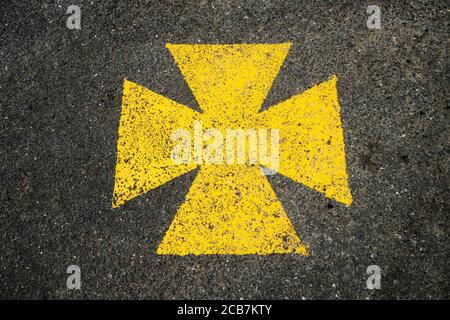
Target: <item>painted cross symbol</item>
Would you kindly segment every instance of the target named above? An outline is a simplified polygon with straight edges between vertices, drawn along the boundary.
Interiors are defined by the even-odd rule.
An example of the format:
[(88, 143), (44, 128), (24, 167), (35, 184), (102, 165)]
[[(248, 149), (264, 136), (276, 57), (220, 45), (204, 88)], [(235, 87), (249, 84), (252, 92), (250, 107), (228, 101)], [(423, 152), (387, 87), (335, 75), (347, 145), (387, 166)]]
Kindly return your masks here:
[[(166, 44), (194, 95), (202, 111), (198, 112), (125, 79), (123, 91), (122, 110), (119, 130), (118, 151), (113, 200), (113, 207), (121, 206), (126, 202), (198, 167), (195, 163), (176, 164), (172, 161), (171, 152), (174, 146), (171, 136), (174, 130), (181, 128), (192, 131), (194, 121), (202, 121), (204, 127), (229, 128), (278, 128), (280, 137), (279, 164), (278, 173), (316, 190), (338, 201), (350, 206), (352, 200), (346, 170), (343, 132), (341, 123), (335, 76), (330, 79), (261, 112), (261, 106), (290, 48), (291, 43), (275, 44), (197, 45), (179, 44)], [(196, 177), (166, 234), (156, 250), (158, 254), (184, 255), (189, 254), (257, 254), (290, 253), (307, 254), (308, 249), (301, 241), (270, 184), (260, 170), (260, 164), (238, 164), (226, 165), (202, 164)]]

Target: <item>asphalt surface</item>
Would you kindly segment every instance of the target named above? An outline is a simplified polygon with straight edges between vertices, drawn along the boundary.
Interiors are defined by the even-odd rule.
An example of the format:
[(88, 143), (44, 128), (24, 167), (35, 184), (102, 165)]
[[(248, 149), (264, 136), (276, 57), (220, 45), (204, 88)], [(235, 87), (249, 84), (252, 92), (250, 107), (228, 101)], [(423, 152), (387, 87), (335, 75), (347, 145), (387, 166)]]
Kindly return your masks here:
[[(0, 137), (0, 298), (61, 299), (65, 298), (234, 299), (386, 299), (449, 298), (449, 131), (448, 56), (449, 6), (443, 1), (263, 1), (117, 1), (64, 1), (4, 2), (0, 11), (0, 104), (1, 108)], [(337, 75), (350, 186), (354, 203), (349, 207), (327, 199), (323, 195), (281, 176), (270, 177), (270, 181), (303, 242), (310, 247), (311, 255), (229, 256), (158, 256), (155, 252), (197, 172), (191, 172), (147, 193), (117, 209), (111, 208), (123, 79), (126, 78), (198, 110), (195, 100), (164, 44), (172, 43), (276, 43), (288, 41), (294, 44), (264, 104), (269, 106)], [(79, 264), (82, 274), (82, 290), (67, 290), (66, 285), (66, 267)], [(373, 264), (380, 266), (382, 273), (381, 290), (366, 289), (366, 267)], [(366, 25), (368, 4), (378, 4), (382, 12), (381, 30), (369, 30)], [(66, 9), (71, 3), (81, 6), (81, 30), (68, 30)]]

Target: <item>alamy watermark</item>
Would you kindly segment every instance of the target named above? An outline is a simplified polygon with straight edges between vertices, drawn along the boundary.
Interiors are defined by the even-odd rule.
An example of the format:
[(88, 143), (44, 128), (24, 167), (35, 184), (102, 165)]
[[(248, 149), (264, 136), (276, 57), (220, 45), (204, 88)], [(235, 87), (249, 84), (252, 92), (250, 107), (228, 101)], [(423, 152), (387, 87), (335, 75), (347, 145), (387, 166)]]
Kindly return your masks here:
[(171, 138), (175, 145), (171, 154), (172, 161), (176, 164), (213, 164), (218, 165), (249, 164), (265, 166), (269, 170), (263, 170), (264, 174), (268, 175), (276, 173), (279, 167), (279, 129), (253, 128), (240, 129), (233, 128), (229, 128), (222, 130), (212, 127), (203, 130), (203, 125), (201, 121), (194, 121), (193, 128), (193, 133), (186, 129), (178, 129), (172, 132)]
[(375, 5), (369, 5), (367, 8), (367, 13), (370, 14), (370, 15), (367, 20), (366, 24), (368, 29), (381, 29), (381, 10), (379, 6)]
[(71, 5), (67, 8), (66, 13), (71, 15), (67, 18), (66, 25), (68, 29), (75, 29), (80, 30), (81, 28), (81, 10), (79, 6), (75, 5)]
[(371, 290), (376, 289), (381, 289), (381, 269), (379, 266), (375, 265), (370, 265), (369, 267), (368, 265), (366, 272), (369, 276), (366, 281), (366, 283), (367, 289)]
[(66, 273), (70, 274), (67, 278), (66, 284), (67, 288), (71, 290), (74, 289), (81, 289), (81, 270), (79, 266), (75, 265), (69, 265), (67, 269)]

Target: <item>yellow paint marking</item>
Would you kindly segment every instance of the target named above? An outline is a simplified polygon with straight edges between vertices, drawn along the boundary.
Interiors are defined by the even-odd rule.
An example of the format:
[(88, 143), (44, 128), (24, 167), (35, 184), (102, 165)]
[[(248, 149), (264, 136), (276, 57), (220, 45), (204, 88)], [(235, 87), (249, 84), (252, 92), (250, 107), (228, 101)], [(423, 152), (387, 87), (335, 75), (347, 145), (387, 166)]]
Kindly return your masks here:
[(205, 116), (201, 119), (205, 123), (218, 128), (232, 128), (236, 127), (243, 128), (250, 123), (257, 115), (272, 83), (278, 72), (287, 54), (291, 44), (253, 44), (231, 45), (202, 45), (168, 44), (167, 47), (172, 54)]
[[(119, 135), (113, 206), (117, 207), (137, 196), (195, 168), (195, 161), (176, 164), (170, 159), (174, 145), (170, 135), (180, 128), (194, 133), (194, 122), (201, 121), (204, 130), (216, 128), (225, 136), (227, 129), (278, 129), (280, 137), (279, 173), (348, 205), (352, 202), (346, 172), (344, 144), (335, 77), (260, 113), (261, 106), (292, 44), (281, 44), (203, 45), (167, 45), (198, 102), (202, 112), (201, 114), (129, 81), (125, 81)], [(255, 254), (290, 253), (307, 254), (308, 250), (301, 242), (268, 181), (261, 173), (259, 167), (264, 163), (250, 164), (205, 164), (197, 161), (202, 167), (157, 251), (158, 254)], [(192, 146), (198, 156), (199, 146)]]
[(175, 165), (171, 158), (171, 150), (175, 147), (170, 136), (175, 129), (182, 128), (192, 130), (193, 119), (197, 116), (197, 112), (125, 79), (123, 91), (122, 111), (119, 129), (118, 150), (113, 201), (113, 207), (117, 207), (138, 196), (196, 168), (196, 164)]
[(174, 254), (178, 255), (195, 254), (253, 254), (294, 253), (306, 254), (307, 249), (300, 241), (293, 227), (265, 176), (261, 174), (259, 167), (247, 165), (204, 165), (201, 169), (189, 191), (184, 202), (179, 209), (173, 222), (157, 250), (157, 254)]
[(348, 179), (346, 168), (343, 133), (340, 116), (340, 108), (337, 96), (336, 77), (334, 76), (328, 81), (320, 84), (275, 106), (271, 107), (260, 114), (258, 125), (280, 129), (280, 156), (278, 172), (296, 181), (325, 194), (327, 196), (348, 205), (353, 201), (348, 184)]

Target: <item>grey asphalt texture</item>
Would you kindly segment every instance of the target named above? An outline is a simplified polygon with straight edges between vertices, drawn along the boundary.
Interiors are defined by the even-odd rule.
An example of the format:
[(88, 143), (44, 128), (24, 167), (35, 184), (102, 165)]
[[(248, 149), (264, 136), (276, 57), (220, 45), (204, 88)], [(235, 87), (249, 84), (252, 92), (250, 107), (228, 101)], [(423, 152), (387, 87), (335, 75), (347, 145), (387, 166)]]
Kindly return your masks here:
[[(188, 1), (77, 1), (10, 1), (2, 3), (0, 30), (0, 132), (0, 297), (26, 299), (193, 299), (448, 299), (450, 294), (449, 241), (449, 94), (448, 55), (449, 5), (444, 1)], [(310, 247), (311, 255), (229, 256), (158, 256), (155, 252), (198, 171), (191, 172), (139, 197), (117, 209), (111, 208), (123, 79), (126, 78), (198, 110), (196, 102), (164, 44), (171, 43), (276, 43), (288, 41), (294, 43), (264, 105), (269, 106), (337, 75), (350, 185), (354, 203), (349, 207), (327, 199), (323, 195), (279, 175), (268, 178), (304, 243)], [(373, 264), (380, 266), (382, 271), (381, 290), (366, 289), (366, 268)], [(66, 269), (71, 264), (79, 265), (82, 273), (82, 290), (68, 290)], [(382, 12), (381, 30), (368, 30), (366, 7), (371, 4), (379, 5)], [(66, 9), (71, 3), (81, 6), (81, 30), (68, 30)]]

